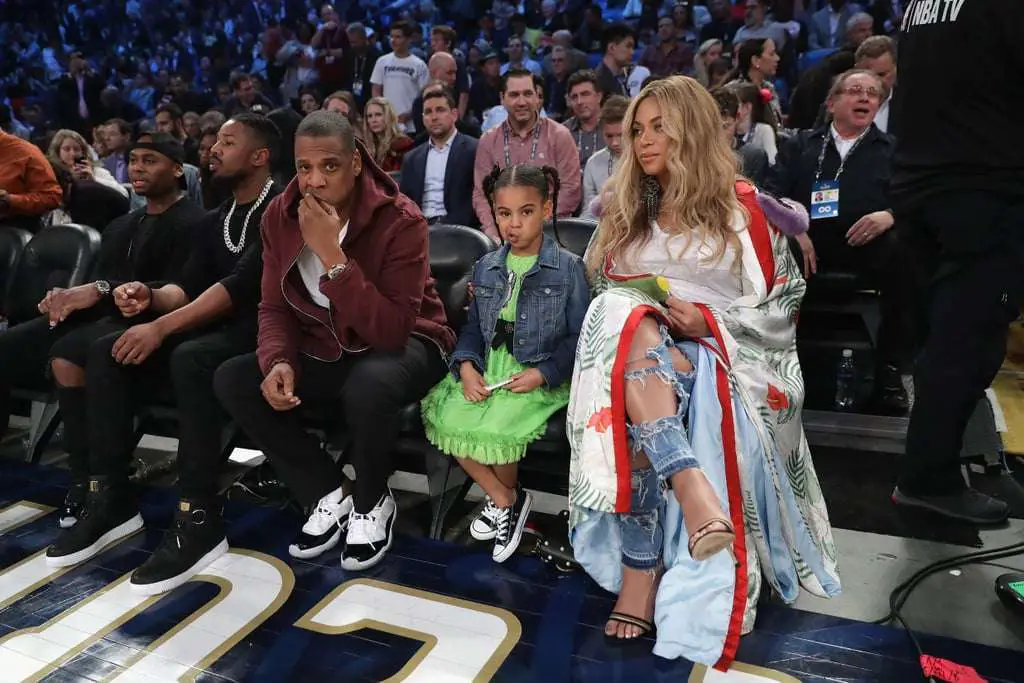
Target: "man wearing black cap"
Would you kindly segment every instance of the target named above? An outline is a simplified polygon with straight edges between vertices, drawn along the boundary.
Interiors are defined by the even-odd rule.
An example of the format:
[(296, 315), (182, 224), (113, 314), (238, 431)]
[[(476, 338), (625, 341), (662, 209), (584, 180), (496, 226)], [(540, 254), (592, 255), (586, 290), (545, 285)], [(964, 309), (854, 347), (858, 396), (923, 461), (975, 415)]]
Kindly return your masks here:
[[(217, 485), (222, 463), (221, 435), (226, 419), (213, 390), (213, 373), (223, 361), (255, 350), (262, 267), (259, 226), (265, 209), (280, 191), (271, 178), (271, 169), (280, 148), (281, 134), (271, 119), (252, 113), (240, 113), (220, 127), (210, 158), (213, 181), (233, 195), (216, 210), (209, 212), (196, 231), (191, 255), (179, 280), (154, 290), (139, 282), (124, 283), (115, 293), (115, 302), (129, 319), (148, 312), (158, 318), (131, 328), (118, 338), (104, 362), (88, 365), (89, 385), (95, 380), (107, 389), (104, 396), (91, 397), (116, 411), (131, 412), (132, 389), (141, 375), (164, 382), (169, 374), (179, 412), (178, 472), (181, 497), (173, 526), (147, 561), (132, 574), (130, 585), (137, 591), (151, 596), (179, 586), (228, 550)], [(116, 441), (90, 452), (92, 471), (122, 480), (134, 442), (130, 432), (108, 433)]]
[[(188, 257), (193, 228), (203, 215), (202, 209), (184, 199), (181, 188), (183, 152), (180, 142), (167, 135), (156, 133), (135, 145), (129, 154), (129, 178), (135, 191), (146, 198), (147, 206), (112, 222), (104, 232), (97, 272), (100, 278), (91, 283), (65, 290), (52, 290), (38, 306), (45, 317), (20, 326), (43, 331), (24, 335), (21, 344), (35, 343), (39, 346), (23, 351), (30, 357), (44, 356), (35, 367), (43, 366), (48, 355), (65, 427), (65, 448), (69, 454), (73, 483), (59, 521), (62, 527), (72, 526), (81, 515), (86, 479), (90, 473), (88, 463), (90, 424), (109, 426), (116, 416), (107, 411), (109, 407), (88, 399), (86, 369), (99, 353), (109, 354), (111, 344), (124, 329), (145, 319), (126, 319), (120, 316), (112, 292), (125, 282), (144, 281), (156, 286), (179, 276)], [(0, 337), (3, 345), (15, 329)]]

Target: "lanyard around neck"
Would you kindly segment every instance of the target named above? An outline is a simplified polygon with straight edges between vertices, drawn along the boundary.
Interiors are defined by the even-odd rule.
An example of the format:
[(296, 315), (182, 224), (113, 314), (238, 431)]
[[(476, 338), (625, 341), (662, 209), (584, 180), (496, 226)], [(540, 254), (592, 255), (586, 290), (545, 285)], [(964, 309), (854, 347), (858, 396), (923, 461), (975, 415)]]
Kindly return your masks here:
[[(506, 120), (503, 125), (504, 147), (504, 152), (505, 168), (511, 166), (510, 141), (510, 124)], [(529, 160), (531, 163), (535, 160), (538, 149), (541, 125), (539, 117), (535, 124)]]
[[(836, 136), (831, 125), (830, 125), (824, 137), (820, 152), (818, 158), (815, 176), (815, 183), (819, 182), (822, 171), (823, 162), (829, 143), (834, 141)], [(840, 158), (840, 163), (832, 182), (838, 181), (845, 167), (845, 162), (857, 148), (869, 130), (870, 126), (859, 134), (845, 156), (839, 153), (838, 144), (835, 145)]]

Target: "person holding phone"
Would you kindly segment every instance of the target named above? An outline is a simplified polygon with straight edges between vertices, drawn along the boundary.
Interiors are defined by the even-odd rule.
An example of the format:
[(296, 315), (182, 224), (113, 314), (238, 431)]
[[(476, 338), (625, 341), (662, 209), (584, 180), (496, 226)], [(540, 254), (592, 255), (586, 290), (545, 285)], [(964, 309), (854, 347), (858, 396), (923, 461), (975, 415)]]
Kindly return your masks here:
[(48, 157), (53, 165), (70, 173), (73, 181), (93, 181), (116, 191), (121, 197), (128, 198), (128, 192), (100, 162), (96, 159), (92, 150), (82, 135), (69, 129), (62, 129), (55, 134), (48, 148)]

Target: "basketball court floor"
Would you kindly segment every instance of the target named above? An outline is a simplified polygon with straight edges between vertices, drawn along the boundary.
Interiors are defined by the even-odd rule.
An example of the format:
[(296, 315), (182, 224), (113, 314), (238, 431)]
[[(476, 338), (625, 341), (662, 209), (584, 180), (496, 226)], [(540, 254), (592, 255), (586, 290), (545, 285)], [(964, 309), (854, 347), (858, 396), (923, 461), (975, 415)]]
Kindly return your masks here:
[[(866, 623), (886, 614), (890, 589), (923, 565), (970, 550), (1024, 541), (1024, 521), (948, 543), (836, 527), (845, 594), (831, 601), (803, 597), (794, 608), (763, 600), (754, 632), (743, 639), (736, 666), (728, 674), (651, 656), (651, 640), (619, 644), (606, 641), (601, 630), (614, 601), (581, 573), (563, 574), (531, 556), (517, 556), (501, 566), (490, 561), (489, 550), (463, 540), (464, 519), (441, 542), (424, 538), (430, 514), (414, 476), (396, 475), (400, 508), (398, 541), (384, 563), (362, 575), (342, 571), (335, 551), (313, 561), (296, 561), (285, 550), (301, 519), (294, 510), (229, 502), (231, 552), (193, 581), (161, 598), (138, 598), (127, 589), (126, 577), (154, 548), (171, 519), (174, 489), (149, 486), (142, 497), (147, 528), (77, 568), (51, 571), (42, 560), (43, 549), (57, 536), (55, 509), (62, 500), (66, 471), (56, 466), (32, 466), (11, 458), (0, 460), (0, 681), (356, 681), (648, 682), (758, 683), (762, 681), (920, 681), (916, 651), (903, 629)], [(1024, 681), (1024, 616), (1013, 615), (995, 599), (993, 579), (1013, 568), (1024, 571), (1024, 558), (1014, 557), (993, 565), (968, 565), (931, 577), (914, 593), (903, 612), (927, 653), (974, 667), (986, 681)], [(554, 513), (565, 503), (556, 497), (539, 495), (539, 508)], [(928, 537), (928, 520), (915, 526)]]

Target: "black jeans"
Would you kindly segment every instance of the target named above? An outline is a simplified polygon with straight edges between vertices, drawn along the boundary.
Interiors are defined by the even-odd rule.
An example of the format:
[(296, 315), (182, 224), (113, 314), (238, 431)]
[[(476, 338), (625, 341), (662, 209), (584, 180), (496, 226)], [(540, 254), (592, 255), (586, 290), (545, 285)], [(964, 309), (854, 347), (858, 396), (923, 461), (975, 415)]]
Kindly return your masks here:
[(1024, 300), (1024, 204), (1009, 206), (982, 192), (944, 199), (938, 198), (921, 210), (919, 230), (941, 250), (932, 286), (927, 337), (915, 370), (915, 396), (898, 483), (902, 490), (919, 495), (954, 494), (964, 489), (959, 460), (965, 425), (1004, 361), (1009, 325), (1018, 316)]
[(100, 318), (94, 311), (80, 311), (69, 316), (67, 320), (51, 329), (47, 317), (43, 316), (18, 324), (0, 334), (0, 434), (6, 429), (10, 412), (10, 398), (12, 388), (27, 388), (45, 390), (50, 386), (48, 363), (52, 346), (58, 340), (73, 333), (82, 334), (81, 330), (88, 328)]
[[(346, 356), (336, 363), (326, 363), (303, 357), (294, 392), (305, 403), (339, 400), (340, 417), (351, 440), (346, 459), (353, 465), (357, 477), (353, 490), (355, 510), (367, 514), (386, 490), (387, 480), (393, 472), (391, 455), (401, 410), (410, 403), (420, 400), (443, 376), (446, 370), (440, 350), (431, 343), (412, 337), (403, 352), (372, 351)], [(277, 472), (303, 506), (308, 507), (341, 485), (342, 477), (339, 467), (321, 447), (319, 440), (305, 429), (300, 418), (301, 409), (277, 413), (266, 401), (259, 390), (263, 377), (254, 353), (227, 361), (215, 373), (215, 389), (218, 397), (235, 421), (267, 456)]]
[(112, 356), (113, 345), (126, 329), (142, 320), (107, 317), (68, 333), (52, 345), (50, 356), (54, 359), (63, 359), (85, 370), (85, 387), (64, 387), (58, 384), (57, 389), (64, 426), (64, 441), (74, 481), (82, 482), (92, 475), (103, 475), (126, 481), (131, 457), (136, 445), (134, 420), (138, 401), (142, 395), (154, 395), (154, 388), (166, 380), (166, 360), (173, 346), (165, 342), (143, 365), (121, 365)]
[(193, 500), (205, 500), (216, 496), (218, 477), (223, 465), (224, 454), (221, 444), (222, 431), (227, 421), (227, 416), (216, 396), (213, 385), (214, 373), (221, 364), (237, 356), (254, 351), (256, 344), (256, 327), (254, 323), (239, 321), (177, 345), (170, 356), (170, 372), (179, 413), (179, 439), (177, 463), (181, 498)]

